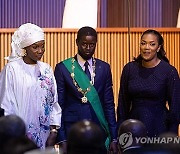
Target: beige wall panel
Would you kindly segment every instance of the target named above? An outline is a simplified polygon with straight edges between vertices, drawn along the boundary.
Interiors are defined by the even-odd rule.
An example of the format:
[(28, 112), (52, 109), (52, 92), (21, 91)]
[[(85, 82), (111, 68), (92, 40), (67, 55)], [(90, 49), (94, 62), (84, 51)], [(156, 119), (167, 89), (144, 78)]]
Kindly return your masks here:
[[(139, 45), (140, 39), (142, 32), (146, 30), (145, 28), (132, 28), (130, 34), (130, 52), (129, 50), (129, 41), (128, 32), (127, 28), (97, 28), (98, 34), (98, 42), (95, 54), (95, 58), (96, 57), (105, 61), (109, 63), (111, 67), (112, 71), (113, 79), (113, 87), (115, 98), (115, 102), (117, 106), (119, 88), (120, 82), (120, 77), (122, 70), (123, 66), (130, 60), (131, 60), (139, 54)], [(44, 29), (45, 33), (46, 45), (45, 44), (46, 51), (43, 57), (42, 61), (49, 63), (54, 69), (55, 65), (59, 62), (69, 57), (73, 56), (77, 53), (77, 49), (75, 41), (76, 41), (76, 35), (77, 29), (59, 29), (53, 28), (51, 29)], [(180, 28), (155, 28), (161, 32), (164, 38), (165, 44), (165, 49), (167, 52), (167, 56), (169, 59), (171, 64), (175, 66), (180, 74)], [(4, 58), (10, 54), (11, 48), (10, 44), (11, 42), (11, 36), (15, 29), (0, 29), (0, 71), (7, 62)]]

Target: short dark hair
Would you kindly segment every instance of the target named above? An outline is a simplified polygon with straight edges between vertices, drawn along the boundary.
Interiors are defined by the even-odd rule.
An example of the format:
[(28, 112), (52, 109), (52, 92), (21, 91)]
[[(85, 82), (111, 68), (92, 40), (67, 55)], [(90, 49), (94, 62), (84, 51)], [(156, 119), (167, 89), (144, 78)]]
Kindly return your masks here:
[(99, 154), (102, 149), (103, 149), (104, 145), (103, 135), (102, 131), (99, 127), (98, 125), (91, 121), (87, 120), (83, 120), (76, 123), (70, 128), (67, 140), (67, 149), (69, 154)]
[(2, 148), (4, 144), (10, 140), (14, 138), (18, 138), (22, 136), (25, 136), (26, 132), (26, 127), (24, 122), (19, 116), (15, 115), (11, 114), (13, 115), (10, 115), (4, 116), (0, 118), (0, 148), (2, 145)]
[(97, 41), (97, 33), (95, 29), (91, 27), (87, 26), (81, 28), (78, 30), (77, 37), (78, 42), (80, 40), (82, 36), (94, 36), (96, 39)]

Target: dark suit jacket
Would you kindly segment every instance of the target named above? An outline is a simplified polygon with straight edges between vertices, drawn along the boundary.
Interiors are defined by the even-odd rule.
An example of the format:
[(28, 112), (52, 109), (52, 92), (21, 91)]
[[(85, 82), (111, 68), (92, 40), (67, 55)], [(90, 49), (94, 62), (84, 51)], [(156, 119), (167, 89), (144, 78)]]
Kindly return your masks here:
[[(74, 85), (71, 77), (69, 72), (62, 62), (61, 62), (55, 66), (55, 76), (57, 84), (58, 96), (58, 101), (62, 109), (62, 122), (61, 127), (59, 130), (59, 142), (60, 142), (67, 139), (67, 134), (71, 125), (78, 121), (85, 119), (91, 120), (100, 126), (100, 124), (96, 116), (94, 111), (91, 106), (89, 102), (85, 103), (80, 102), (83, 95), (79, 92), (78, 92), (76, 87)], [(105, 117), (109, 125), (109, 127), (112, 139), (116, 139), (117, 135), (116, 130), (116, 124), (114, 104), (114, 100), (112, 86), (112, 77), (110, 68), (109, 64), (106, 63), (98, 59), (96, 59), (96, 68), (95, 73), (96, 73), (94, 86), (98, 93), (104, 111)]]

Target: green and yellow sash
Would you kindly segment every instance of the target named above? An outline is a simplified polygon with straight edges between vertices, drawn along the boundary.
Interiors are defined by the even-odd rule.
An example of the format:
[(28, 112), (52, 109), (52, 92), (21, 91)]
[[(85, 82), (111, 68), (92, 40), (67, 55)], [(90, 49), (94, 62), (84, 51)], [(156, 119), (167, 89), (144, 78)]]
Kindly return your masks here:
[[(105, 143), (106, 148), (108, 148), (110, 143), (111, 138), (109, 130), (108, 124), (105, 118), (101, 103), (97, 92), (93, 85), (90, 84), (89, 79), (76, 60), (75, 59), (74, 64), (75, 67), (74, 72), (75, 76), (74, 77), (79, 86), (83, 89), (88, 89), (86, 88), (91, 87), (91, 90), (85, 95), (90, 103), (95, 112), (98, 119), (101, 125), (107, 134), (108, 136)], [(72, 59), (74, 59), (75, 58), (71, 58), (64, 60), (63, 63), (70, 73), (72, 73)]]

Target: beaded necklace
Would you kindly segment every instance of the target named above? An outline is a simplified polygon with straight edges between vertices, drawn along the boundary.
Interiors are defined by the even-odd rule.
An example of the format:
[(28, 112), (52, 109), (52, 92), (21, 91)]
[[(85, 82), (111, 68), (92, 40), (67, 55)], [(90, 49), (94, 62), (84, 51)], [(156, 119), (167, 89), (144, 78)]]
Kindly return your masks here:
[(83, 97), (81, 99), (82, 103), (87, 103), (88, 100), (86, 96), (85, 95), (91, 90), (91, 86), (95, 85), (94, 84), (95, 72), (95, 64), (96, 62), (94, 58), (93, 57), (93, 62), (92, 66), (93, 72), (91, 74), (91, 79), (89, 87), (85, 89), (80, 88), (75, 79), (75, 76), (74, 71), (75, 67), (74, 64), (75, 60), (73, 57), (71, 61), (72, 61), (72, 68), (71, 66), (72, 70), (71, 77), (72, 77), (73, 83), (79, 92), (82, 93)]

